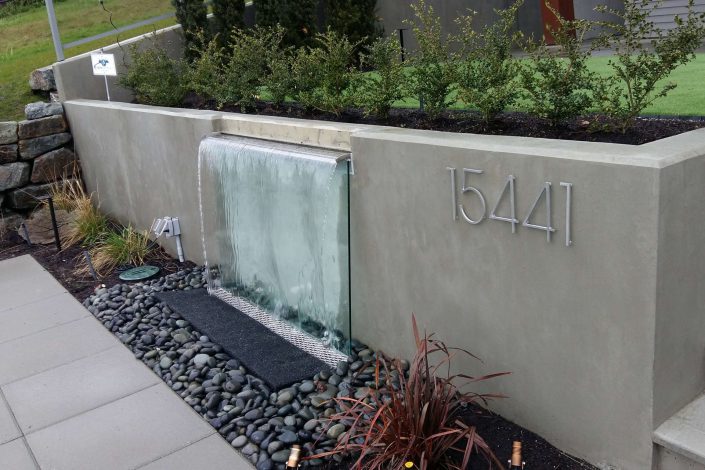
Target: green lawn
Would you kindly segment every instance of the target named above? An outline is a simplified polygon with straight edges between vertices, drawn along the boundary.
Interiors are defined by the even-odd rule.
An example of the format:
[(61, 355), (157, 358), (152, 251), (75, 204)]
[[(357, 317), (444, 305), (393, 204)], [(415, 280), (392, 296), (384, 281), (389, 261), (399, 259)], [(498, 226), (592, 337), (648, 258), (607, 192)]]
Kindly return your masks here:
[[(24, 104), (37, 100), (28, 87), (28, 77), (32, 70), (53, 63), (56, 59), (47, 18), (46, 10), (43, 6), (0, 20), (0, 121), (18, 119), (22, 118)], [(55, 4), (57, 19), (64, 43), (95, 35), (112, 29), (108, 19), (108, 14), (103, 11), (96, 0), (66, 0)], [(106, 7), (113, 12), (113, 22), (119, 27), (168, 12), (173, 10), (169, 0), (105, 0)], [(113, 36), (65, 51), (65, 55), (69, 57), (116, 42)], [(125, 39), (173, 24), (173, 19), (124, 33), (119, 38)]]

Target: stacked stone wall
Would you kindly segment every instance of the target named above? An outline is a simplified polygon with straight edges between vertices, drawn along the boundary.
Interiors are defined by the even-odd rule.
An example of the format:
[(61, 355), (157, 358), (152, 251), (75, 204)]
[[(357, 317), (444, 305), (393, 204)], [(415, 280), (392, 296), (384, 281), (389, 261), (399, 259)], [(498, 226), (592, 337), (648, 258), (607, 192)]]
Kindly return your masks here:
[(53, 185), (72, 177), (78, 170), (78, 162), (73, 149), (72, 137), (64, 113), (63, 104), (55, 102), (37, 102), (29, 104), (25, 107), (25, 120), (17, 121), (0, 122), (0, 237), (12, 230), (16, 230), (29, 215), (41, 202), (40, 198), (49, 194)]

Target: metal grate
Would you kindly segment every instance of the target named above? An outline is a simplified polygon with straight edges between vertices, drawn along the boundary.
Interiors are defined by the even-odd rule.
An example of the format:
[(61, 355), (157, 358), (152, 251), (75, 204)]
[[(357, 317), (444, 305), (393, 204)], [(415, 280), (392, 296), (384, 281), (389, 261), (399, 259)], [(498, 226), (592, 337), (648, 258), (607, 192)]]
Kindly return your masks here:
[(308, 334), (297, 329), (288, 323), (275, 318), (270, 314), (256, 305), (241, 297), (235, 296), (223, 289), (219, 288), (210, 290), (210, 294), (215, 296), (257, 321), (278, 335), (299, 348), (324, 362), (334, 368), (338, 362), (348, 360), (346, 355), (332, 348), (325, 345), (318, 339)]

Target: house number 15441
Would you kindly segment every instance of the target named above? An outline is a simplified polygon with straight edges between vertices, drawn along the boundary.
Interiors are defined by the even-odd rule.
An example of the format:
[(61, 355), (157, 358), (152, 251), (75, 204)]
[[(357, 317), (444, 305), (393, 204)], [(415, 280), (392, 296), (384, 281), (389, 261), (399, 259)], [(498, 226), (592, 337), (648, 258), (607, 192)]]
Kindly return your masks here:
[[(484, 174), (483, 170), (463, 168), (461, 175), (461, 183), (459, 188), (457, 182), (458, 177), (456, 168), (448, 167), (451, 181), (452, 211), (453, 220), (459, 220), (460, 217), (471, 225), (481, 224), (487, 217), (487, 202), (485, 197), (479, 189), (471, 185), (471, 178)], [(551, 242), (552, 234), (558, 230), (552, 225), (552, 182), (545, 182), (521, 224), (524, 227), (539, 230), (546, 232), (547, 241)], [(517, 226), (520, 222), (517, 217), (516, 210), (515, 175), (508, 175), (505, 180), (505, 184), (489, 214), (489, 219), (510, 223), (514, 234), (517, 230)], [(567, 247), (572, 245), (571, 227), (572, 183), (560, 182), (560, 186), (565, 189), (566, 204), (565, 219), (565, 243)], [(468, 207), (458, 201), (459, 190), (461, 194), (472, 193), (479, 202), (480, 210), (475, 209), (471, 211)], [(532, 217), (542, 198), (545, 200), (546, 212), (545, 226), (532, 221)], [(498, 208), (505, 197), (509, 197), (509, 214), (503, 215), (498, 214)]]

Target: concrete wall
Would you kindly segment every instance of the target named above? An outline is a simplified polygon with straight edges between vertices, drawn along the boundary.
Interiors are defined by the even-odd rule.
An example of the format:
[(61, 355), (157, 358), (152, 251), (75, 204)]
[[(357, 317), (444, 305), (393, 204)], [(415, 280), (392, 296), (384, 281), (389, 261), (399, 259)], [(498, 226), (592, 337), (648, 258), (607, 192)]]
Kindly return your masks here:
[[(410, 323), (412, 311), (423, 326), (454, 346), (464, 347), (483, 358), (485, 362), (458, 360), (456, 367), (470, 373), (513, 371), (511, 376), (494, 381), (487, 389), (511, 396), (493, 405), (501, 414), (542, 435), (559, 447), (594, 463), (632, 470), (652, 467), (652, 430), (662, 421), (705, 387), (703, 297), (705, 194), (701, 189), (705, 173), (704, 131), (697, 131), (652, 144), (633, 146), (455, 134), (209, 112), (192, 111), (78, 100), (65, 103), (88, 188), (99, 193), (104, 212), (142, 228), (148, 227), (154, 217), (168, 215), (181, 217), (186, 258), (201, 262), (197, 184), (197, 147), (202, 135), (215, 131), (353, 151), (355, 174), (351, 179), (353, 335), (391, 354), (410, 356), (413, 351)], [(489, 215), (509, 173), (516, 177), (517, 218), (523, 219), (545, 181), (552, 181), (554, 236), (548, 244), (545, 232), (519, 226), (515, 235), (509, 223), (489, 219), (476, 226), (453, 218), (449, 167), (483, 169), (468, 181), (486, 196)], [(573, 182), (572, 224), (573, 246), (565, 247), (565, 190), (558, 183)], [(478, 198), (469, 193), (457, 197), (471, 215), (479, 214)], [(544, 221), (545, 209), (540, 205), (533, 223)], [(498, 213), (505, 215), (509, 208), (502, 204)]]

